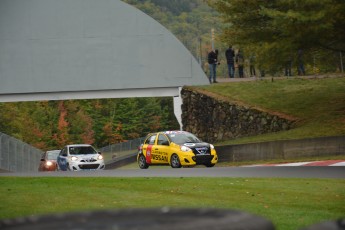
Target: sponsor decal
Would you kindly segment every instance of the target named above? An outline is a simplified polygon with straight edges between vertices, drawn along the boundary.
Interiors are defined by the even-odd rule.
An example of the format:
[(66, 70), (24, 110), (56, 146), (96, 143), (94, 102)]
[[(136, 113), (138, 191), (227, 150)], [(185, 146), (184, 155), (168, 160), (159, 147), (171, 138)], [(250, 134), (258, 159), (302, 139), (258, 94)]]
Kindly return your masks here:
[(166, 162), (168, 162), (168, 160), (167, 156), (164, 156), (153, 154), (151, 155), (153, 160), (161, 161)]
[(153, 145), (148, 145), (146, 149), (146, 161), (149, 165), (151, 162), (151, 154)]
[(185, 143), (184, 145), (188, 147), (192, 147), (196, 145), (193, 143)]

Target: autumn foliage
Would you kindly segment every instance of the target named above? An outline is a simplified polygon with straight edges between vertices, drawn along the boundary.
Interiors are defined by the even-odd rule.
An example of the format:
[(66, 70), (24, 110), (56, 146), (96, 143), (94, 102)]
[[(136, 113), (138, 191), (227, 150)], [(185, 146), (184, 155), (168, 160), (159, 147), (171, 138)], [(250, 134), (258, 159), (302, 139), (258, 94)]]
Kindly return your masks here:
[(100, 147), (144, 136), (149, 132), (165, 129), (180, 129), (173, 112), (172, 98), (128, 98), (126, 99), (79, 100), (53, 101), (29, 102), (7, 103), (0, 103), (0, 131), (12, 136), (43, 150), (54, 149), (61, 149), (65, 144), (78, 143), (85, 143), (94, 145)]

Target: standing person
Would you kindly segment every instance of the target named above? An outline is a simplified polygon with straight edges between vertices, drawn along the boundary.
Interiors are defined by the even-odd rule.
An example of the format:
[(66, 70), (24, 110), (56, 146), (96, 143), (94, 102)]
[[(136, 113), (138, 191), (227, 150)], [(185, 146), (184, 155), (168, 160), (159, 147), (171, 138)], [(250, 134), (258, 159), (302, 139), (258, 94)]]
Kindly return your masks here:
[(234, 78), (235, 68), (234, 61), (235, 53), (231, 45), (230, 45), (228, 49), (226, 50), (225, 54), (227, 62), (228, 68), (228, 72), (229, 78)]
[(297, 59), (298, 63), (298, 75), (303, 75), (301, 76), (305, 75), (304, 65), (303, 60), (303, 53), (302, 49), (299, 49), (298, 51), (298, 55)]
[(243, 73), (244, 65), (244, 59), (241, 49), (239, 49), (237, 54), (236, 57), (236, 63), (238, 67), (239, 75), (240, 78), (243, 78), (244, 76), (244, 71)]
[(250, 77), (256, 77), (255, 67), (255, 63), (256, 57), (254, 54), (251, 54), (249, 61), (250, 61)]
[(292, 72), (291, 70), (292, 64), (292, 60), (291, 55), (285, 63), (285, 76), (292, 76)]
[(215, 50), (211, 50), (213, 51), (209, 52), (208, 57), (209, 69), (210, 73), (209, 78), (210, 83), (212, 83), (212, 79), (213, 79), (213, 83), (219, 83), (216, 80), (216, 69), (218, 62), (218, 51), (217, 49)]

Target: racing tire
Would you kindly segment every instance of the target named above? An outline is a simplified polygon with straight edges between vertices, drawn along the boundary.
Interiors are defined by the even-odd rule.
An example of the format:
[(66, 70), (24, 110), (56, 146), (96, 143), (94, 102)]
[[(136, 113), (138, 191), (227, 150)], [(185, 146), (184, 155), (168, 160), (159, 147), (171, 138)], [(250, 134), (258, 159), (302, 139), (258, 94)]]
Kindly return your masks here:
[(216, 164), (209, 163), (204, 165), (209, 168), (211, 167), (214, 167), (215, 165)]
[(178, 155), (176, 154), (172, 154), (170, 160), (170, 164), (172, 168), (181, 168), (182, 166)]
[(149, 166), (146, 161), (146, 159), (144, 155), (142, 153), (139, 157), (138, 162), (139, 167), (142, 169), (147, 169)]

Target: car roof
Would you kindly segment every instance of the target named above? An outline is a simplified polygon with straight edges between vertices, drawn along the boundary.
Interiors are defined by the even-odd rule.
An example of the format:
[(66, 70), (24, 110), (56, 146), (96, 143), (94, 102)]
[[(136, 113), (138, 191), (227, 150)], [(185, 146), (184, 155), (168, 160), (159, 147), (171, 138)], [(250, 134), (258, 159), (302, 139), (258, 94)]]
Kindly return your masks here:
[(92, 145), (89, 144), (69, 144), (71, 145), (66, 145), (66, 147), (87, 147)]
[(171, 131), (166, 131), (160, 132), (166, 134), (170, 134), (185, 133), (190, 133), (186, 131), (177, 130), (173, 130)]
[(156, 135), (160, 133), (166, 134), (170, 134), (183, 133), (190, 133), (186, 131), (176, 130), (166, 130), (168, 131), (163, 131), (148, 133), (147, 136)]

